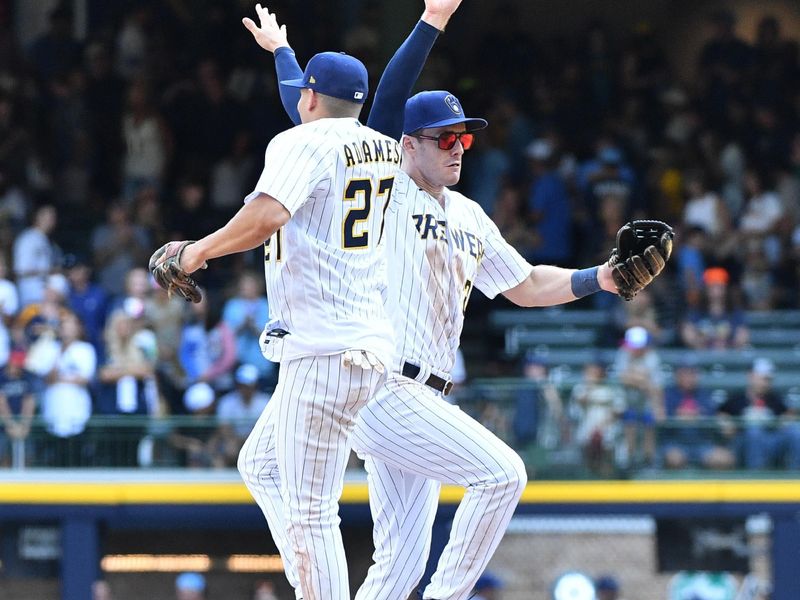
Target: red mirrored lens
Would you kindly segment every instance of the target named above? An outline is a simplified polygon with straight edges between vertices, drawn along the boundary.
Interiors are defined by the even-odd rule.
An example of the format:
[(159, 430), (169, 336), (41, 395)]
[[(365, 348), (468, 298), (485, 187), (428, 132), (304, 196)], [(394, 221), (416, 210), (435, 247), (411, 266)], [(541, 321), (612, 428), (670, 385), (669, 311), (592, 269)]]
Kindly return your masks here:
[(464, 150), (468, 150), (472, 145), (474, 138), (474, 134), (470, 133), (464, 133), (444, 132), (438, 136), (438, 148), (445, 150), (449, 150), (453, 148), (457, 140), (460, 140)]
[(448, 132), (444, 132), (438, 136), (438, 148), (445, 150), (449, 150), (453, 148), (458, 137), (456, 133)]

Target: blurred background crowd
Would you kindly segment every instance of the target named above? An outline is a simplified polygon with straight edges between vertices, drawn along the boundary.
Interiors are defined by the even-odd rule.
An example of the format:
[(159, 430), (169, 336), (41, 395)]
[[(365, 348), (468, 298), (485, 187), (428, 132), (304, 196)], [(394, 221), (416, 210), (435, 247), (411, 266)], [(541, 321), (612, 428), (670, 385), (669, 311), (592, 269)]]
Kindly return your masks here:
[[(693, 357), (701, 351), (753, 348), (747, 316), (754, 311), (800, 310), (800, 45), (775, 16), (763, 16), (748, 41), (738, 35), (735, 12), (711, 13), (691, 76), (677, 71), (653, 25), (641, 22), (622, 36), (593, 21), (577, 35), (538, 39), (525, 30), (514, 4), (496, 6), (480, 31), (449, 30), (434, 49), (419, 87), (450, 89), (471, 113), (485, 115), (491, 124), (466, 156), (461, 190), (482, 205), (511, 243), (531, 262), (583, 267), (605, 261), (619, 227), (631, 217), (661, 218), (676, 226), (676, 251), (665, 276), (630, 304), (603, 293), (578, 306), (604, 315), (598, 350), (572, 386), (556, 385), (540, 352), (530, 352), (498, 362), (503, 344), (484, 341), (464, 351), (469, 376), (516, 374), (536, 384), (517, 393), (509, 415), (490, 404), (475, 409), (480, 418), (521, 448), (572, 442), (594, 476), (611, 475), (630, 466), (800, 468), (800, 428), (791, 418), (800, 406), (793, 395), (771, 387), (780, 362), (754, 353), (746, 384), (722, 397), (704, 386)], [(260, 173), (264, 148), (273, 135), (291, 125), (280, 104), (270, 57), (254, 45), (239, 22), (253, 7), (232, 1), (92, 2), (91, 20), (79, 40), (70, 3), (52, 3), (44, 30), (27, 44), (12, 34), (11, 3), (1, 2), (0, 71), (0, 411), (0, 462), (10, 466), (15, 441), (27, 448), (27, 465), (143, 465), (234, 466), (238, 446), (275, 386), (275, 367), (261, 358), (257, 339), (268, 313), (259, 251), (219, 260), (200, 276), (208, 300), (193, 307), (165, 296), (143, 267), (151, 251), (169, 239), (197, 239), (228, 220)], [(380, 2), (362, 2), (354, 24), (325, 28), (326, 3), (307, 11), (284, 1), (269, 6), (285, 22), (302, 63), (316, 50), (341, 47), (368, 63), (374, 89), (388, 54), (380, 30)], [(107, 452), (103, 438), (85, 438), (89, 419), (122, 415), (185, 417), (162, 429), (145, 420), (117, 430), (119, 451)], [(660, 348), (690, 349), (664, 380)], [(497, 305), (477, 299), (468, 319), (480, 328)], [(46, 430), (42, 445), (27, 442), (35, 416)], [(670, 419), (685, 425), (657, 438), (655, 424)], [(214, 425), (198, 433), (191, 419), (216, 414)], [(474, 397), (466, 384), (460, 398)]]

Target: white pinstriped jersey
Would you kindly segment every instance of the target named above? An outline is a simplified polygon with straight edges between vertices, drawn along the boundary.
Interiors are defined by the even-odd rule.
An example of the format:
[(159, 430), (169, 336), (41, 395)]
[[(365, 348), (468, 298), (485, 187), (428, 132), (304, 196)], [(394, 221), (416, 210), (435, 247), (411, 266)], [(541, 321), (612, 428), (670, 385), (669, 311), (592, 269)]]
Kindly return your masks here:
[(425, 191), (421, 190), (407, 174), (401, 171), (396, 176), (394, 188), (387, 212), (385, 225), (389, 275), (386, 299), (396, 338), (395, 369), (399, 369), (400, 361), (407, 360), (442, 377), (447, 377), (453, 367), (463, 325), (464, 313), (473, 285), (491, 298), (516, 286), (528, 277), (532, 268), (519, 253), (504, 240), (498, 229), (478, 204), (455, 191), (445, 189), (445, 207)]
[(380, 289), (384, 286), (383, 255), (378, 249), (385, 209), (401, 159), (400, 148), (397, 142), (349, 118), (327, 118), (297, 126), (276, 136), (267, 147), (264, 170), (253, 192), (246, 197), (246, 202), (263, 192), (282, 203), (292, 216), (288, 222), (265, 243), (265, 271), (271, 318), (292, 334), (284, 338), (283, 360), (315, 355), (327, 355), (354, 348), (372, 351), (390, 365), (394, 342), (391, 325), (382, 305)]

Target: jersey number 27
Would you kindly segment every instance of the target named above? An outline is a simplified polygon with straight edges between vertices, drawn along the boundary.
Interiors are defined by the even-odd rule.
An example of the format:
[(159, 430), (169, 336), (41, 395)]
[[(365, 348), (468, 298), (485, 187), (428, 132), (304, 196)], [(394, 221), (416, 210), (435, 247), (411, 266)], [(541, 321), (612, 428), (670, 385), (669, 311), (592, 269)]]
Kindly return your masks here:
[(363, 178), (351, 179), (345, 187), (343, 199), (346, 202), (353, 202), (352, 206), (346, 213), (343, 221), (342, 244), (344, 249), (360, 249), (369, 247), (369, 234), (368, 227), (362, 227), (357, 233), (356, 229), (359, 224), (368, 222), (374, 204), (374, 200), (383, 197), (383, 204), (378, 242), (382, 236), (383, 230), (383, 220), (389, 201), (395, 177), (387, 177), (379, 180), (376, 187), (372, 178)]

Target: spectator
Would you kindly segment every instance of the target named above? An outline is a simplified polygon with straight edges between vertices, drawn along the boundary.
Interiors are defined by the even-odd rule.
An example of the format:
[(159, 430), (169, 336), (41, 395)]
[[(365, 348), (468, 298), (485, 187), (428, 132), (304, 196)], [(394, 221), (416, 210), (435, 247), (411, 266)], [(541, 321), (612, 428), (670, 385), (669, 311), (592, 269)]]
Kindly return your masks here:
[(536, 233), (532, 231), (524, 216), (524, 203), (519, 189), (515, 186), (507, 183), (503, 185), (494, 205), (494, 210), (491, 216), (506, 241), (524, 255), (530, 255), (537, 244)]
[(236, 360), (236, 341), (233, 332), (221, 318), (221, 313), (217, 307), (212, 307), (205, 296), (202, 301), (191, 305), (186, 323), (183, 328), (179, 353), (180, 362), (186, 377), (186, 383), (190, 385), (199, 381), (210, 383), (218, 392), (232, 388), (231, 374)]
[(540, 263), (561, 265), (569, 262), (572, 255), (571, 240), (572, 221), (571, 217), (570, 200), (565, 183), (555, 167), (554, 147), (549, 139), (536, 139), (528, 146), (526, 153), (530, 161), (533, 180), (529, 193), (528, 208), (530, 219), (535, 231), (536, 247), (528, 257), (534, 263)]
[(58, 345), (56, 341), (60, 325), (66, 316), (71, 314), (65, 305), (65, 300), (68, 289), (68, 282), (62, 274), (53, 274), (48, 277), (43, 302), (28, 305), (18, 314), (15, 325), (24, 333), (24, 342), (28, 347), (28, 354), (26, 364), (27, 369), (42, 376), (46, 375), (52, 368), (58, 352)]
[(738, 419), (736, 424), (729, 419), (724, 422), (724, 430), (729, 437), (736, 435), (736, 441), (742, 451), (745, 467), (752, 469), (763, 469), (773, 467), (782, 461), (788, 469), (795, 470), (800, 469), (800, 424), (794, 420), (795, 411), (788, 408), (784, 401), (772, 387), (775, 366), (768, 358), (757, 358), (753, 363), (749, 376), (747, 388), (744, 392), (732, 396), (718, 408), (721, 415)]
[(696, 308), (700, 305), (703, 285), (703, 275), (705, 271), (705, 261), (704, 252), (706, 237), (705, 231), (701, 227), (692, 226), (685, 230), (682, 237), (683, 241), (676, 249), (673, 260), (677, 263), (678, 277), (683, 293), (685, 304), (691, 308)]
[(735, 456), (727, 447), (716, 443), (717, 427), (712, 421), (716, 411), (709, 389), (700, 387), (697, 366), (688, 359), (675, 370), (675, 384), (667, 388), (664, 399), (666, 418), (670, 420), (669, 427), (662, 430), (661, 442), (664, 466), (670, 469), (680, 469), (687, 466), (702, 467), (713, 469), (729, 469), (735, 467)]
[(260, 378), (265, 380), (271, 377), (275, 369), (273, 363), (265, 360), (262, 355), (259, 343), (259, 338), (269, 318), (269, 308), (267, 299), (260, 290), (263, 285), (258, 276), (251, 272), (245, 272), (239, 278), (237, 295), (226, 302), (223, 311), (223, 320), (236, 335), (237, 358), (240, 362), (256, 365), (259, 370)]
[(186, 413), (192, 417), (187, 425), (179, 427), (170, 434), (169, 441), (172, 447), (178, 451), (178, 465), (193, 468), (209, 467), (222, 462), (218, 452), (219, 445), (212, 446), (208, 443), (212, 436), (209, 417), (213, 415), (216, 398), (214, 390), (207, 383), (199, 382), (189, 387), (184, 394), (183, 399)]
[(773, 191), (764, 188), (764, 176), (751, 167), (745, 174), (745, 188), (749, 197), (739, 223), (739, 229), (745, 241), (750, 240), (763, 245), (771, 264), (775, 263), (779, 257), (779, 248), (778, 241), (775, 236), (783, 216), (783, 206), (779, 196)]
[(84, 463), (82, 434), (92, 413), (92, 402), (89, 390), (89, 384), (95, 374), (97, 359), (93, 346), (82, 339), (83, 335), (82, 325), (75, 315), (69, 314), (60, 322), (59, 335), (60, 341), (54, 367), (47, 377), (47, 386), (44, 392), (42, 414), (47, 431), (58, 439), (51, 461), (59, 466), (78, 466)]
[(570, 406), (578, 423), (574, 438), (581, 448), (587, 466), (595, 475), (611, 476), (613, 468), (613, 458), (619, 432), (618, 422), (625, 408), (625, 396), (620, 388), (609, 383), (606, 377), (606, 369), (600, 360), (593, 360), (584, 366), (582, 381), (573, 388)]
[(50, 236), (56, 227), (57, 218), (56, 209), (51, 205), (45, 205), (36, 210), (32, 226), (21, 233), (14, 242), (13, 257), (14, 272), (16, 277), (18, 287), (20, 303), (22, 307), (32, 303), (41, 301), (44, 296), (46, 278), (60, 265), (60, 251), (51, 240)]
[(218, 468), (235, 467), (239, 451), (247, 437), (269, 401), (270, 397), (258, 391), (257, 386), (259, 375), (258, 369), (254, 366), (249, 364), (243, 364), (236, 371), (235, 379), (236, 383), (236, 389), (222, 397), (218, 403), (216, 411), (218, 426), (207, 446), (216, 450), (213, 460), (213, 466)]
[(24, 372), (25, 356), (24, 352), (18, 350), (13, 352), (0, 375), (0, 421), (4, 425), (0, 431), (0, 465), (9, 466), (7, 451), (7, 443), (27, 443), (37, 403), (37, 383), (32, 375)]
[(548, 378), (548, 370), (544, 360), (530, 350), (523, 360), (523, 375), (527, 384), (517, 393), (512, 427), (516, 446), (522, 447), (535, 443), (553, 448), (559, 442), (562, 417), (562, 401), (556, 388)]
[(144, 263), (152, 242), (144, 229), (132, 222), (129, 208), (120, 202), (114, 202), (108, 208), (106, 222), (100, 225), (92, 232), (91, 243), (94, 263), (97, 268), (98, 283), (109, 297), (118, 294), (129, 283), (126, 278), (136, 266)]
[(595, 580), (595, 586), (596, 600), (619, 600), (620, 587), (616, 578), (610, 575), (604, 575)]
[[(663, 419), (663, 389), (661, 369), (661, 363), (657, 353), (650, 345), (651, 335), (642, 327), (632, 327), (625, 332), (624, 342), (616, 356), (614, 370), (624, 390), (625, 398), (625, 409), (622, 416), (627, 451), (621, 462), (625, 466), (643, 461), (647, 464), (653, 464), (655, 456), (655, 421)], [(643, 440), (640, 454), (638, 440), (641, 434)]]
[(67, 254), (64, 259), (64, 265), (69, 283), (69, 291), (67, 297), (67, 303), (70, 309), (76, 314), (83, 324), (87, 339), (95, 348), (99, 357), (104, 354), (103, 340), (102, 340), (107, 308), (107, 295), (100, 286), (93, 283), (91, 279), (91, 267), (88, 260), (81, 256), (74, 254)]
[(206, 596), (206, 582), (204, 576), (198, 573), (192, 572), (185, 572), (178, 575), (175, 582), (176, 600), (205, 600)]
[(698, 170), (689, 173), (686, 178), (685, 185), (687, 200), (683, 214), (683, 226), (699, 228), (711, 237), (715, 237), (722, 232), (722, 228), (728, 217), (725, 207), (718, 195), (707, 189), (705, 172)]
[(19, 296), (16, 284), (8, 278), (8, 268), (6, 256), (0, 252), (0, 318), (7, 325), (11, 323), (19, 308)]
[(44, 80), (50, 80), (61, 75), (65, 75), (69, 70), (80, 62), (81, 50), (80, 44), (74, 39), (72, 32), (72, 23), (73, 15), (67, 2), (60, 2), (49, 15), (49, 30), (38, 38), (31, 47), (30, 58), (37, 74)]
[(211, 175), (210, 190), (210, 199), (211, 207), (217, 214), (228, 216), (238, 208), (249, 189), (247, 187), (252, 179), (257, 165), (251, 150), (252, 140), (249, 132), (239, 131), (234, 139), (233, 145), (228, 154), (214, 165)]
[(587, 204), (589, 212), (593, 217), (593, 221), (604, 223), (608, 229), (618, 229), (625, 221), (633, 207), (633, 181), (624, 174), (622, 153), (616, 147), (606, 147), (599, 150), (597, 169), (587, 174)]
[(474, 591), (473, 600), (501, 600), (501, 590), (503, 586), (502, 581), (496, 576), (486, 570), (478, 579), (475, 585)]
[(123, 195), (128, 205), (132, 204), (138, 191), (145, 186), (151, 186), (160, 191), (162, 187), (163, 179), (172, 150), (172, 137), (165, 121), (152, 102), (150, 89), (142, 79), (136, 79), (130, 83), (127, 98), (127, 108), (122, 121), (122, 136), (127, 149), (123, 159)]
[(128, 298), (122, 310), (114, 311), (109, 318), (105, 331), (106, 360), (99, 373), (99, 380), (102, 385), (98, 400), (98, 413), (107, 415), (134, 414), (141, 415), (154, 414), (157, 406), (157, 397), (154, 379), (157, 345), (154, 333), (144, 325), (144, 305), (137, 298)]
[(700, 307), (695, 309), (690, 309), (681, 327), (681, 337), (685, 346), (695, 349), (720, 349), (743, 348), (749, 344), (749, 330), (746, 324), (744, 313), (735, 306), (733, 293), (729, 285), (729, 273), (721, 267), (713, 267), (706, 270), (703, 275), (704, 292)]

